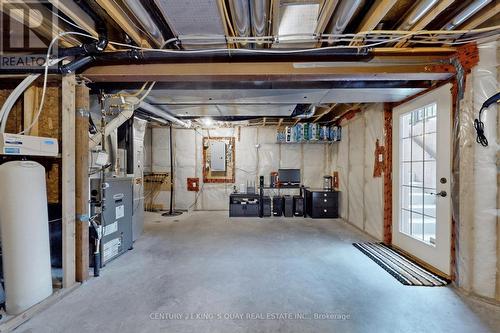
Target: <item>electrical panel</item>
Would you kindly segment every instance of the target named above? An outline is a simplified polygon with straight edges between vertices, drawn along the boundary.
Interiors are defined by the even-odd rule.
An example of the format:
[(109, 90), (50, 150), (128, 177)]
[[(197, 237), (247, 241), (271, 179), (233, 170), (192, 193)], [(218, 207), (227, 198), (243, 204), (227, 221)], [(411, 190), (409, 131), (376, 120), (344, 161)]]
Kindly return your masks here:
[(214, 141), (210, 142), (210, 149), (211, 153), (210, 160), (210, 167), (211, 171), (226, 171), (226, 143), (221, 141)]

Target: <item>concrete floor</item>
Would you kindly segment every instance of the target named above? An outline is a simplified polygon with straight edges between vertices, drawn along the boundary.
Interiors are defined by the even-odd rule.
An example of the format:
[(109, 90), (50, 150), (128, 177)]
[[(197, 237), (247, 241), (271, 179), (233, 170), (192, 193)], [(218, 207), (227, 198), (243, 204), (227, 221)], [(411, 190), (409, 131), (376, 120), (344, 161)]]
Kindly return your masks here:
[[(145, 235), (137, 241), (133, 250), (108, 265), (99, 278), (93, 278), (64, 299), (18, 328), (16, 332), (209, 332), (484, 332), (500, 331), (500, 308), (459, 296), (452, 287), (405, 287), (350, 244), (356, 241), (370, 240), (366, 236), (340, 220), (282, 219), (227, 219), (227, 212), (197, 212), (174, 218), (166, 218), (156, 214), (148, 214)], [(320, 314), (330, 318), (315, 319)]]

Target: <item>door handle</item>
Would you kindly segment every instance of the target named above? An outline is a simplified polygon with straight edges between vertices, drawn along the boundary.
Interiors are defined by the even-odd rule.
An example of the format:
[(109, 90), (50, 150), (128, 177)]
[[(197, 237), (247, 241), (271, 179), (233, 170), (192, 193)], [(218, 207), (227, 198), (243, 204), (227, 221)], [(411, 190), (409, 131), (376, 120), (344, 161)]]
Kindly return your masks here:
[(438, 196), (445, 197), (447, 196), (447, 192), (445, 191), (441, 191), (437, 193), (428, 193), (430, 194)]

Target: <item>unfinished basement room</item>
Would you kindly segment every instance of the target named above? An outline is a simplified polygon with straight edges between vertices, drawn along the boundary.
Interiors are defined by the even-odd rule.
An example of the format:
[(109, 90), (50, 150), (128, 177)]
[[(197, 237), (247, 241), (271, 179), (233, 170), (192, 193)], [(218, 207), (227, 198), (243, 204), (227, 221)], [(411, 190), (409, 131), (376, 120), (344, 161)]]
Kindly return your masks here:
[(159, 332), (325, 332), (500, 333), (500, 0), (0, 0), (0, 321), (0, 333)]

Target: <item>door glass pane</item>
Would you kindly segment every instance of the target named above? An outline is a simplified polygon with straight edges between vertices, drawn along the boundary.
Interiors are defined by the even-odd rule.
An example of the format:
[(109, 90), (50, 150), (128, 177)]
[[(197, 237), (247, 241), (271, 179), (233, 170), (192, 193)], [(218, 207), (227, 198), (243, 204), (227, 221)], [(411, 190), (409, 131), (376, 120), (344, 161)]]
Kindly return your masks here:
[(419, 240), (434, 244), (435, 240), (436, 210), (436, 127), (436, 104), (432, 104), (400, 116), (400, 139), (400, 214), (400, 232), (404, 233)]

